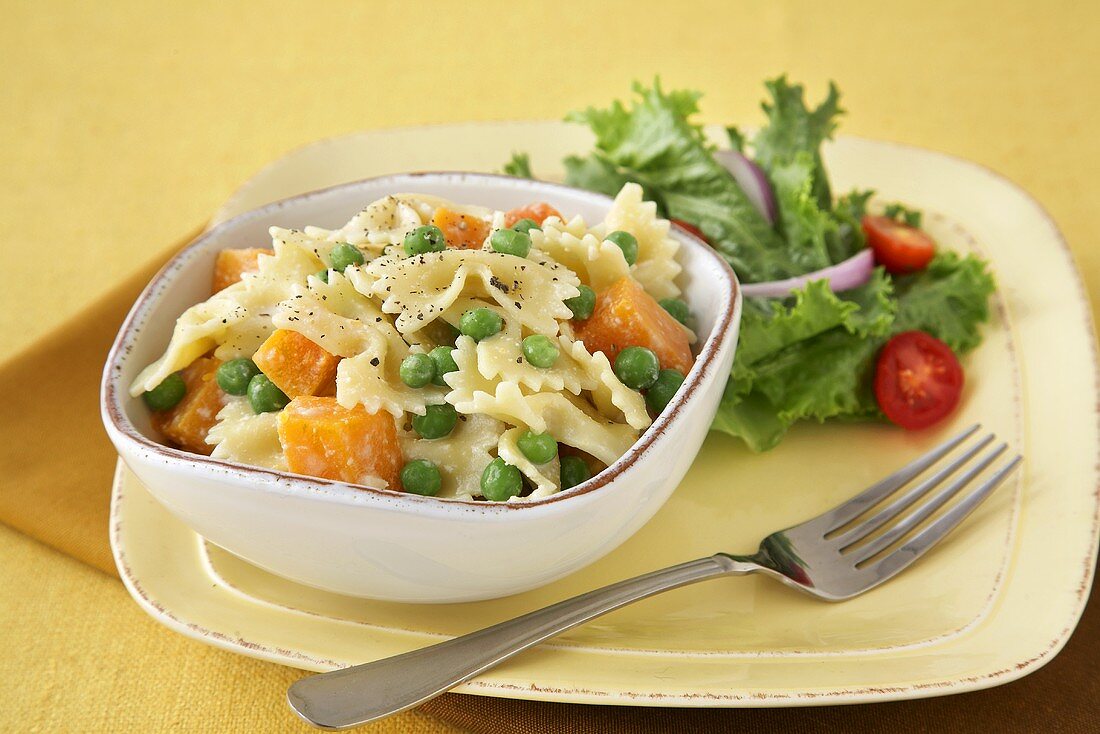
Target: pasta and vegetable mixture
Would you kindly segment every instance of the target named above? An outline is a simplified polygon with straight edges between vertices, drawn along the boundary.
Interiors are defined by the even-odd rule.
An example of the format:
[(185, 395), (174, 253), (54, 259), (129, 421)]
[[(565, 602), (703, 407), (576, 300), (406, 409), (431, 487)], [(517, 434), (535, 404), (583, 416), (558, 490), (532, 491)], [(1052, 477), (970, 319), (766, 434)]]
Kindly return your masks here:
[(637, 184), (625, 185), (602, 223), (590, 227), (579, 215), (568, 219), (545, 202), (503, 212), (418, 194), (392, 195), (370, 204), (339, 230), (270, 228), (274, 249), (225, 250), (217, 255), (211, 297), (180, 315), (165, 354), (142, 371), (130, 390), (150, 407), (154, 427), (174, 446), (234, 462), (424, 495), (502, 501), (545, 497), (585, 481), (624, 454), (672, 399), (693, 363), (691, 316), (676, 284), (678, 243)]

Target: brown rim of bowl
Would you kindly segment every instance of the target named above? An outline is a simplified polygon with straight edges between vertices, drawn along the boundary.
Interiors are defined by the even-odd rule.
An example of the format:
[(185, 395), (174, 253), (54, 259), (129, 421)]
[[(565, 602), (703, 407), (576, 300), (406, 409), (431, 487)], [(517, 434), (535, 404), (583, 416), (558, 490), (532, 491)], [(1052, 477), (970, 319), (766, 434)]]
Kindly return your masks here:
[[(547, 497), (521, 502), (495, 502), (423, 496), (240, 464), (172, 448), (155, 442), (138, 432), (123, 411), (117, 381), (129, 346), (136, 340), (135, 323), (148, 309), (151, 301), (180, 262), (216, 235), (245, 221), (269, 216), (292, 204), (334, 191), (392, 179), (396, 181), (432, 176), (505, 180), (536, 191), (558, 190), (611, 202), (612, 197), (558, 183), (517, 178), (500, 174), (458, 171), (420, 171), (372, 177), (321, 188), (276, 201), (231, 218), (202, 233), (169, 259), (140, 294), (125, 319), (108, 354), (101, 385), (101, 407), (104, 417), (115, 431), (141, 448), (170, 462), (183, 461), (199, 467), (215, 467), (243, 479), (256, 476), (288, 482), (286, 490), (305, 489), (326, 498), (351, 499), (365, 492), (389, 500), (431, 504), (437, 507), (455, 506), (495, 512), (541, 507), (600, 489), (631, 467), (638, 458), (670, 425), (680, 414), (704, 376), (713, 370), (722, 339), (733, 325), (735, 315), (739, 316), (740, 292), (739, 282), (731, 268), (709, 245), (678, 225), (672, 225), (682, 245), (695, 248), (718, 265), (717, 272), (725, 279), (729, 296), (684, 383), (671, 404), (643, 433), (627, 452), (609, 467), (582, 484)], [(325, 489), (339, 490), (337, 494), (328, 493)], [(343, 489), (357, 494), (345, 495)]]

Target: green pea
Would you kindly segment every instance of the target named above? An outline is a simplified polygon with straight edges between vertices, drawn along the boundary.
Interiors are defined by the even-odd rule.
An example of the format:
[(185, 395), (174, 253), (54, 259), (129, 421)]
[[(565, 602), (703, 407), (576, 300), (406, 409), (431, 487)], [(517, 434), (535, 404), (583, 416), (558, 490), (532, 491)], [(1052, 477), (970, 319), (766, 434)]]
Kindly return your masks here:
[(330, 269), (326, 268), (316, 273), (316, 277), (323, 281), (325, 284), (329, 283), (329, 270)]
[(435, 496), (441, 488), (441, 475), (437, 466), (430, 461), (423, 459), (416, 459), (405, 464), (400, 473), (400, 478), (403, 489), (407, 492), (427, 496)]
[(399, 376), (403, 383), (412, 388), (421, 388), (433, 381), (437, 367), (429, 354), (417, 353), (410, 354), (402, 360), (399, 370)]
[(290, 402), (290, 398), (265, 375), (261, 373), (252, 377), (248, 385), (247, 392), (249, 402), (255, 414), (280, 411)]
[(531, 240), (529, 235), (525, 232), (508, 229), (501, 229), (493, 232), (490, 238), (490, 245), (495, 252), (512, 255), (519, 257), (527, 257), (531, 247)]
[(243, 396), (247, 394), (251, 379), (262, 372), (250, 358), (240, 358), (228, 361), (222, 364), (217, 368), (215, 376), (217, 383), (222, 390), (233, 396)]
[(624, 231), (618, 230), (607, 235), (605, 239), (612, 242), (620, 248), (628, 265), (635, 265), (638, 255), (638, 243), (636, 238), (631, 234)]
[(459, 323), (459, 329), (462, 334), (468, 336), (476, 341), (480, 341), (496, 334), (500, 331), (503, 325), (503, 321), (500, 315), (486, 307), (479, 307), (465, 312), (461, 317)]
[(591, 476), (590, 470), (586, 462), (578, 456), (566, 456), (561, 458), (560, 471), (560, 479), (562, 489), (567, 489), (578, 485), (588, 480)]
[(614, 372), (621, 382), (632, 389), (639, 390), (645, 389), (653, 385), (657, 380), (660, 369), (659, 361), (655, 353), (648, 348), (637, 346), (632, 346), (624, 349), (619, 353), (614, 362)]
[(365, 258), (362, 252), (356, 247), (348, 243), (341, 243), (332, 249), (330, 253), (330, 260), (332, 269), (342, 273), (347, 267), (361, 265), (365, 262)]
[(411, 256), (433, 252), (440, 252), (446, 249), (446, 239), (441, 229), (433, 225), (425, 225), (417, 228), (405, 236), (403, 246), (407, 255)]
[(688, 305), (683, 300), (675, 298), (667, 298), (659, 301), (660, 306), (680, 323), (684, 325), (687, 325), (691, 315)]
[(151, 390), (145, 392), (142, 397), (149, 410), (158, 411), (170, 410), (182, 400), (186, 393), (186, 385), (180, 373), (173, 373), (167, 377), (159, 384)]
[(531, 335), (522, 340), (522, 351), (526, 361), (538, 368), (549, 368), (555, 363), (559, 355), (559, 349), (550, 338), (543, 335)]
[(452, 356), (453, 349), (446, 346), (437, 346), (429, 352), (429, 356), (432, 360), (435, 368), (434, 375), (432, 380), (433, 384), (440, 386), (446, 386), (443, 376), (448, 373), (457, 371), (458, 367)]
[(483, 471), (480, 481), (481, 492), (484, 498), (491, 501), (505, 501), (511, 497), (519, 495), (522, 490), (522, 477), (520, 471), (514, 466), (507, 464), (503, 459), (498, 457), (488, 464)]
[(579, 286), (580, 295), (565, 300), (564, 303), (571, 311), (575, 320), (583, 320), (589, 318), (592, 314), (595, 308), (596, 296), (595, 291), (588, 286), (583, 284)]
[(645, 396), (646, 405), (652, 414), (658, 415), (665, 409), (685, 380), (684, 376), (679, 371), (671, 369), (661, 370), (655, 383), (647, 389)]
[(426, 406), (426, 413), (422, 415), (414, 415), (412, 419), (412, 427), (422, 438), (429, 439), (443, 438), (451, 433), (457, 423), (457, 413), (452, 405), (446, 403)]
[(517, 442), (517, 446), (526, 458), (532, 462), (539, 465), (548, 463), (558, 455), (558, 444), (549, 433), (538, 433), (528, 430), (521, 435)]
[(533, 229), (541, 230), (541, 226), (534, 220), (529, 218), (524, 218), (515, 223), (512, 227), (513, 230), (527, 234)]

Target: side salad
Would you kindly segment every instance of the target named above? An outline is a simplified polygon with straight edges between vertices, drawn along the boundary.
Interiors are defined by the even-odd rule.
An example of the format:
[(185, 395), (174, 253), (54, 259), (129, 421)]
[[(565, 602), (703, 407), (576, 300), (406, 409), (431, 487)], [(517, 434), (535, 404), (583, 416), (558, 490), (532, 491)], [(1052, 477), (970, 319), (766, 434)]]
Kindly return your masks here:
[[(765, 123), (751, 138), (734, 127), (727, 128), (728, 150), (711, 144), (693, 118), (698, 111), (699, 92), (635, 84), (635, 100), (571, 113), (566, 120), (588, 126), (595, 135), (595, 148), (587, 154), (564, 159), (567, 184), (613, 195), (627, 182), (637, 182), (665, 217), (703, 238), (729, 262), (743, 284), (744, 308), (738, 352), (713, 428), (740, 438), (755, 452), (776, 447), (793, 424), (803, 420), (889, 420), (909, 430), (927, 427), (949, 415), (958, 403), (964, 378), (958, 359), (981, 343), (980, 324), (987, 320), (994, 283), (982, 259), (940, 250), (922, 227), (922, 213), (896, 203), (871, 210), (873, 191), (860, 189), (834, 196), (820, 150), (824, 141), (832, 137), (843, 112), (835, 84), (817, 107), (806, 106), (803, 87), (782, 77), (766, 82)], [(527, 154), (516, 153), (503, 170), (511, 175), (534, 178)]]

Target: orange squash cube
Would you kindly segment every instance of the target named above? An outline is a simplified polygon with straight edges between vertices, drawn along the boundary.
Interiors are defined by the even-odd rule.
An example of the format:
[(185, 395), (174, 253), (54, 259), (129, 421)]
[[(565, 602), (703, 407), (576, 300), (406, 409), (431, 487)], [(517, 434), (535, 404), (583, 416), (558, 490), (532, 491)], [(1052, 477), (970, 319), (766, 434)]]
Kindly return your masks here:
[(576, 333), (590, 351), (602, 351), (612, 363), (621, 350), (631, 346), (647, 347), (656, 354), (663, 369), (676, 369), (686, 375), (694, 362), (688, 335), (680, 324), (630, 276), (624, 276), (598, 295), (593, 313), (590, 318), (576, 325)]
[(361, 406), (350, 409), (340, 406), (335, 398), (302, 396), (291, 401), (277, 417), (277, 431), (290, 471), (300, 474), (365, 485), (377, 484), (375, 477), (384, 480), (390, 489), (400, 489), (400, 474), (403, 458), (393, 417), (388, 412), (369, 413)]
[(329, 352), (306, 337), (294, 331), (280, 329), (273, 332), (261, 345), (252, 358), (255, 363), (272, 382), (291, 398), (329, 393), (334, 390), (335, 380), (339, 358)]
[(260, 255), (269, 255), (273, 254), (271, 250), (260, 248), (248, 248), (244, 249), (229, 249), (219, 252), (216, 260), (212, 283), (212, 293), (216, 293), (233, 284), (239, 282), (244, 274), (258, 271), (259, 265), (258, 259)]
[(215, 424), (217, 413), (225, 406), (227, 396), (218, 386), (215, 379), (215, 372), (220, 364), (219, 360), (209, 357), (203, 357), (196, 360), (181, 372), (187, 390), (183, 399), (173, 408), (151, 414), (154, 427), (173, 443), (190, 452), (209, 455), (213, 448), (205, 442), (209, 430)]
[(511, 227), (515, 224), (523, 219), (531, 219), (540, 225), (550, 216), (554, 216), (560, 219), (564, 219), (558, 210), (546, 202), (536, 202), (510, 210), (506, 212), (504, 223), (505, 227)]
[(474, 216), (457, 212), (440, 206), (434, 213), (431, 222), (443, 232), (447, 242), (448, 247), (458, 249), (480, 249), (490, 232), (490, 224), (484, 220)]

